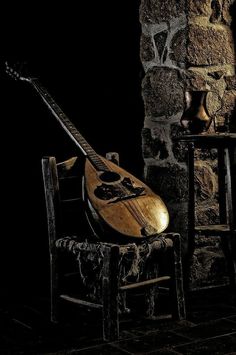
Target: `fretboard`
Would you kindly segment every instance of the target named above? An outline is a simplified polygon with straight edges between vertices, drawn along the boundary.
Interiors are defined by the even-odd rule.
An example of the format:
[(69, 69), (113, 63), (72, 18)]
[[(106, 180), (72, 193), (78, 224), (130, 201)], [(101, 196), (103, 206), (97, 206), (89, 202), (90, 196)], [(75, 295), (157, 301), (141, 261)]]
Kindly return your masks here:
[(80, 149), (83, 154), (89, 159), (95, 168), (99, 171), (108, 171), (109, 169), (107, 165), (103, 161), (101, 158), (90, 145), (81, 134), (75, 126), (69, 119), (45, 88), (39, 83), (38, 79), (31, 79), (30, 82), (34, 88), (40, 95), (45, 103), (59, 122), (63, 128)]

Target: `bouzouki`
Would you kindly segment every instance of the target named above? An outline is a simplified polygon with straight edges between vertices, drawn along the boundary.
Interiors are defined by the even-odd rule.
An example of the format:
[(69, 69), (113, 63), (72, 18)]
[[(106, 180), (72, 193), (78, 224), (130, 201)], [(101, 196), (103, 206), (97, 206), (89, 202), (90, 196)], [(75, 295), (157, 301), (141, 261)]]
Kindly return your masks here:
[(96, 215), (102, 224), (120, 235), (127, 237), (144, 238), (155, 235), (163, 231), (167, 228), (169, 221), (169, 214), (166, 206), (160, 197), (151, 190), (148, 186), (128, 172), (117, 165), (96, 153), (95, 151), (61, 109), (45, 88), (41, 85), (38, 79), (30, 76), (23, 76), (10, 67), (6, 63), (6, 69), (7, 73), (17, 79), (27, 81), (36, 90), (62, 127), (79, 148), (85, 157), (85, 168), (84, 175), (85, 195), (88, 200), (87, 204), (91, 210), (91, 215)]

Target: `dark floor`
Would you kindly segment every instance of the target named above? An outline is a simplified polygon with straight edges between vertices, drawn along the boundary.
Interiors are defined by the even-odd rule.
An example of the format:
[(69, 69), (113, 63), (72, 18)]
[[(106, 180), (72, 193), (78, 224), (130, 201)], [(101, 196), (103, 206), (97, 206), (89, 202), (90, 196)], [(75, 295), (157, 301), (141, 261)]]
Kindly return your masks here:
[(47, 299), (42, 299), (36, 302), (19, 306), (12, 304), (3, 306), (1, 310), (0, 329), (0, 354), (28, 354), (32, 355), (51, 354), (74, 354), (115, 354), (194, 354), (236, 354), (236, 295), (226, 287), (221, 287), (208, 290), (194, 291), (187, 296), (187, 320), (178, 322), (170, 320), (158, 321), (142, 320), (136, 316), (133, 321), (126, 319), (121, 326), (121, 336), (119, 341), (107, 343), (102, 340), (101, 323), (101, 316), (92, 312), (83, 315), (81, 310), (77, 315), (77, 323), (73, 323), (68, 311), (67, 318), (71, 320), (62, 325), (52, 325), (48, 319), (48, 311), (49, 307)]

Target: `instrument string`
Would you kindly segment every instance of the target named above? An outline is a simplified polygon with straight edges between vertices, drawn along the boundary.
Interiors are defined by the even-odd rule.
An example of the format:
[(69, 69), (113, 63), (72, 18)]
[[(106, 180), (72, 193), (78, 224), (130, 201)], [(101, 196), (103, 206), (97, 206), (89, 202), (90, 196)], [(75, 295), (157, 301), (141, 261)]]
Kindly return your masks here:
[[(125, 200), (127, 201), (122, 201), (122, 202), (129, 211), (134, 218), (141, 226), (146, 227), (148, 224), (141, 210), (140, 206), (135, 203), (133, 199), (131, 203), (131, 201)], [(52, 108), (54, 111), (57, 107), (57, 105), (52, 98), (47, 92), (44, 92), (43, 88), (38, 84), (36, 80), (32, 80), (31, 83), (47, 103), (50, 107), (53, 106)], [(114, 172), (114, 170), (107, 164), (106, 160), (103, 160), (90, 146), (82, 136), (81, 133), (79, 138), (83, 140), (84, 141), (82, 142), (88, 146), (88, 150), (90, 150), (93, 152), (90, 154), (95, 154), (96, 160), (97, 165), (103, 169), (105, 168), (106, 171)], [(125, 193), (127, 196), (127, 191), (130, 193), (121, 183), (116, 184), (116, 186), (119, 186), (121, 192)], [(74, 130), (74, 124), (73, 126), (71, 122), (71, 126)], [(62, 121), (62, 117), (57, 117), (61, 119)], [(69, 119), (66, 120), (70, 123)]]

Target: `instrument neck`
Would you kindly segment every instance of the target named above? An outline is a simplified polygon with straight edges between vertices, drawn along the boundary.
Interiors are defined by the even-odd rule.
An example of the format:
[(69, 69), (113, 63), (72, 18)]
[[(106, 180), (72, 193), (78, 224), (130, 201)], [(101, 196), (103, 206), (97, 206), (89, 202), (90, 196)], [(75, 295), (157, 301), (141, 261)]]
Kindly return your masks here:
[(95, 151), (73, 124), (44, 87), (40, 83), (37, 79), (30, 79), (30, 83), (39, 94), (50, 110), (70, 137), (76, 144), (80, 149), (84, 156), (88, 158), (97, 171), (108, 171), (110, 170), (99, 155)]

